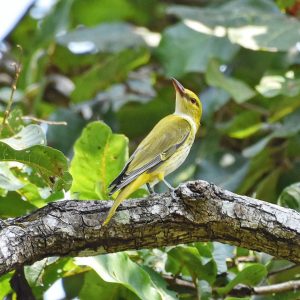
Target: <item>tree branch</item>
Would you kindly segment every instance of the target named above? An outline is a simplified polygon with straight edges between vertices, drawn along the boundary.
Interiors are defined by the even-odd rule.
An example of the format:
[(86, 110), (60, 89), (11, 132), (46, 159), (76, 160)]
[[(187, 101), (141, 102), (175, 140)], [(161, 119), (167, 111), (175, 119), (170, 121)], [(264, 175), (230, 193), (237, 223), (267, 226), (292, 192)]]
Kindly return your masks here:
[(263, 252), (298, 263), (300, 262), (300, 214), (296, 211), (251, 198), (235, 194), (204, 181), (196, 181), (183, 184), (176, 190), (177, 199), (172, 199), (169, 194), (160, 194), (142, 199), (133, 199), (124, 201), (111, 221), (107, 226), (103, 227), (102, 224), (111, 205), (111, 201), (89, 201), (67, 200), (50, 203), (46, 206), (27, 215), (16, 219), (7, 220), (0, 231), (0, 275), (25, 264), (29, 264), (48, 256), (85, 256), (126, 250), (156, 247), (201, 241), (218, 241)]

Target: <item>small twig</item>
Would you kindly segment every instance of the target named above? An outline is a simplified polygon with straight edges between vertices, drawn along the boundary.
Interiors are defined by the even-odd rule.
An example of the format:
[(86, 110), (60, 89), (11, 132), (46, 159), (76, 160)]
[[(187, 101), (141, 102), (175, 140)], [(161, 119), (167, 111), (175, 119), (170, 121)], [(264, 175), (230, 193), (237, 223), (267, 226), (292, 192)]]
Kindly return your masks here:
[(280, 293), (290, 291), (296, 291), (300, 290), (300, 280), (295, 280), (293, 281), (289, 281), (277, 284), (272, 284), (274, 285), (255, 287), (253, 288), (254, 294), (261, 295), (267, 294)]
[(23, 116), (22, 119), (25, 120), (30, 120), (41, 123), (45, 123), (49, 125), (62, 125), (66, 126), (67, 124), (67, 122), (63, 121), (52, 121), (40, 119), (32, 116)]
[(172, 276), (164, 274), (163, 273), (163, 278), (170, 284), (172, 285), (176, 285), (191, 289), (195, 290), (195, 286), (193, 282), (189, 280), (183, 279), (179, 277)]
[(17, 45), (18, 50), (19, 48), (20, 54), (19, 60), (17, 63), (13, 63), (13, 65), (15, 69), (15, 75), (14, 79), (12, 83), (11, 89), (11, 93), (10, 98), (7, 104), (6, 110), (5, 110), (2, 122), (2, 126), (0, 128), (0, 135), (5, 125), (7, 119), (10, 113), (11, 108), (13, 101), (14, 93), (15, 93), (18, 80), (19, 76), (21, 72), (21, 68), (23, 53), (22, 47), (19, 45)]

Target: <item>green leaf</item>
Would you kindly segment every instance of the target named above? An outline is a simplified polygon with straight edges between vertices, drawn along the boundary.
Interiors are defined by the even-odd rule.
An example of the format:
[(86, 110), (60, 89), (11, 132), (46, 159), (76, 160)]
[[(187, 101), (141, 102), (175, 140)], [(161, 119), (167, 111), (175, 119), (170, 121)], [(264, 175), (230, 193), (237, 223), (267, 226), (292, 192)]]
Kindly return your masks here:
[(46, 143), (46, 137), (42, 129), (39, 125), (34, 125), (32, 124), (25, 127), (19, 132), (15, 135), (8, 138), (0, 139), (0, 143), (1, 142), (5, 143), (11, 147), (16, 150), (22, 150), (30, 147), (36, 145), (45, 145)]
[(70, 171), (73, 177), (73, 184), (71, 190), (74, 193), (78, 193), (79, 199), (106, 199), (108, 196), (107, 187), (118, 174), (123, 167), (128, 157), (128, 152), (127, 145), (128, 141), (125, 136), (117, 134), (113, 134), (110, 128), (102, 122), (93, 122), (88, 124), (75, 144), (74, 149), (74, 157), (71, 163)]
[(211, 60), (208, 65), (206, 73), (206, 80), (209, 85), (224, 89), (226, 91), (230, 94), (237, 103), (242, 103), (246, 101), (255, 96), (255, 91), (249, 87), (246, 83), (240, 80), (234, 78), (226, 77), (220, 70), (220, 64), (215, 60)]
[(211, 88), (205, 90), (200, 94), (200, 98), (202, 102), (203, 106), (203, 117), (206, 121), (207, 122), (214, 122), (214, 120), (212, 116), (215, 112), (221, 109), (230, 99), (230, 94), (223, 89), (211, 87)]
[(121, 284), (112, 282), (106, 282), (93, 270), (90, 271), (85, 273), (84, 276), (84, 281), (78, 296), (79, 296), (79, 299), (98, 299), (100, 294), (102, 299), (108, 299), (113, 300), (126, 299), (139, 300), (140, 298), (133, 292)]
[(211, 284), (215, 281), (217, 273), (217, 269), (216, 264), (213, 259), (204, 259), (200, 256), (197, 248), (188, 246), (178, 246), (168, 251), (168, 258), (166, 264), (166, 271), (174, 274), (175, 275), (182, 274), (187, 276), (191, 276), (193, 279), (197, 278), (200, 280), (205, 280)]
[[(78, 273), (78, 274), (71, 276), (64, 277), (62, 278), (63, 288), (65, 292), (66, 296), (66, 299), (73, 299), (77, 297), (81, 291), (83, 287), (84, 283), (85, 275), (87, 274), (82, 273)], [(93, 297), (89, 297), (87, 298), (80, 298), (83, 299), (94, 299)], [(99, 294), (100, 295), (103, 297), (103, 293)], [(93, 289), (94, 294), (95, 293), (95, 289)]]
[(20, 195), (15, 192), (8, 192), (6, 196), (4, 197), (0, 197), (0, 216), (3, 218), (16, 217), (28, 214), (30, 212), (35, 209), (37, 207), (33, 205), (27, 201), (23, 200)]
[(246, 111), (238, 114), (233, 117), (231, 121), (224, 125), (222, 124), (217, 126), (221, 128), (221, 130), (225, 132), (231, 137), (240, 139), (244, 139), (249, 137), (256, 133), (263, 125), (260, 120), (260, 115), (256, 112), (250, 111)]
[(278, 188), (277, 190), (278, 182), (279, 178), (282, 172), (282, 168), (278, 167), (279, 168), (276, 168), (261, 180), (258, 185), (256, 189), (256, 196), (258, 199), (262, 199), (269, 202), (275, 203), (277, 198), (278, 198)]
[(300, 211), (300, 183), (298, 182), (287, 187), (283, 190), (279, 197), (278, 202), (279, 205), (294, 209), (298, 211)]
[(107, 87), (111, 84), (120, 81), (124, 80), (129, 72), (142, 65), (148, 63), (150, 56), (149, 50), (145, 48), (139, 48), (137, 49), (131, 49), (125, 50), (116, 54), (110, 55), (104, 59), (100, 62), (94, 64), (94, 66), (86, 71), (81, 73), (73, 78), (75, 84), (75, 88), (71, 96), (74, 102), (79, 102), (87, 100), (95, 96), (98, 91)]
[(166, 29), (163, 34), (161, 42), (157, 50), (157, 55), (165, 70), (167, 76), (172, 76), (179, 77), (188, 72), (204, 72), (211, 58), (218, 58), (225, 62), (230, 60), (234, 56), (238, 49), (238, 47), (230, 43), (226, 38), (222, 38), (211, 36), (195, 31), (182, 23), (179, 23)]
[(32, 265), (24, 267), (24, 271), (26, 279), (31, 287), (44, 285), (43, 284), (42, 279), (43, 271), (47, 264), (47, 258), (46, 258), (32, 264)]
[(15, 161), (26, 165), (36, 170), (46, 183), (49, 186), (55, 190), (62, 189), (68, 190), (70, 187), (71, 179), (70, 175), (67, 171), (68, 169), (68, 165), (67, 160), (61, 152), (52, 148), (45, 146), (38, 145), (22, 150), (16, 150), (12, 148), (5, 143), (0, 141), (0, 161)]
[(0, 299), (7, 299), (7, 297), (6, 297), (12, 290), (10, 283), (11, 277), (12, 277), (12, 273), (8, 273), (6, 274), (1, 276), (0, 279), (0, 287), (1, 285), (0, 294)]
[(85, 265), (89, 266), (95, 270), (98, 274), (104, 281), (113, 283), (117, 283), (121, 284), (133, 292), (141, 299), (146, 299), (144, 300), (153, 299), (163, 299), (161, 293), (156, 289), (156, 285), (152, 281), (149, 275), (139, 266), (135, 263), (131, 261), (126, 253), (122, 252), (106, 255), (102, 255), (94, 257), (78, 258), (76, 260), (77, 265)]
[(213, 36), (227, 36), (230, 41), (252, 50), (286, 51), (295, 46), (300, 37), (300, 22), (295, 18), (289, 17), (281, 13), (276, 5), (273, 1), (261, 0), (247, 0), (243, 1), (237, 0), (227, 1), (223, 4), (212, 7), (199, 8), (195, 7), (179, 6), (171, 6), (168, 10), (168, 14), (173, 14), (181, 18), (188, 24), (203, 33)]
[(173, 299), (177, 299), (176, 294), (175, 292), (167, 289), (167, 283), (162, 277), (159, 273), (156, 272), (151, 268), (147, 266), (143, 265), (142, 268), (147, 272), (156, 288), (159, 292), (162, 297), (162, 299), (167, 299), (169, 300)]
[[(24, 126), (22, 118), (22, 112), (20, 109), (16, 108), (11, 111), (7, 119), (7, 125), (3, 127), (0, 138), (6, 138), (11, 136), (12, 134), (12, 132), (20, 132)], [(1, 123), (3, 119), (2, 117), (3, 113), (0, 113), (0, 117)], [(3, 126), (1, 125), (0, 125), (1, 128)]]
[(87, 6), (85, 1), (79, 0), (75, 0), (72, 9), (72, 16), (74, 24), (82, 24), (86, 26), (91, 26), (96, 25), (103, 22), (110, 22), (120, 20), (129, 20), (135, 23), (143, 23), (149, 20), (153, 20), (153, 15), (157, 6), (156, 0), (147, 1), (139, 2), (141, 1), (119, 0), (101, 0), (100, 2), (96, 0), (89, 1), (89, 5)]
[(297, 111), (289, 115), (284, 119), (283, 124), (279, 124), (275, 127), (273, 132), (268, 135), (260, 140), (256, 143), (255, 144), (248, 147), (243, 150), (243, 155), (246, 157), (252, 157), (262, 151), (273, 138), (285, 138), (293, 136), (297, 134), (300, 130), (300, 121), (299, 123), (300, 110)]
[(267, 271), (265, 266), (257, 263), (247, 267), (238, 273), (235, 278), (228, 283), (225, 287), (217, 288), (217, 292), (222, 295), (227, 294), (238, 284), (244, 284), (250, 286), (250, 287), (256, 285), (267, 275)]
[(145, 42), (140, 34), (138, 34), (138, 28), (132, 25), (128, 24), (124, 22), (116, 22), (114, 23), (103, 23), (95, 27), (83, 28), (79, 28), (65, 34), (57, 37), (57, 42), (62, 45), (69, 48), (70, 51), (80, 54), (90, 52), (90, 53), (101, 52), (119, 52), (126, 49), (136, 47), (142, 46), (146, 46)]

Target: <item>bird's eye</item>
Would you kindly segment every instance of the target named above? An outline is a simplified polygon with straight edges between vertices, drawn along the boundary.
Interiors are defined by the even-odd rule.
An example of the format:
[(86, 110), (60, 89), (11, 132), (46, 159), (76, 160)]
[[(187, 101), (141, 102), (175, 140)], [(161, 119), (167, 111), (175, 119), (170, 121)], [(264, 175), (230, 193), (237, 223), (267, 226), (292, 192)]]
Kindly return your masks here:
[(191, 103), (194, 104), (196, 103), (196, 99), (195, 98), (191, 98)]

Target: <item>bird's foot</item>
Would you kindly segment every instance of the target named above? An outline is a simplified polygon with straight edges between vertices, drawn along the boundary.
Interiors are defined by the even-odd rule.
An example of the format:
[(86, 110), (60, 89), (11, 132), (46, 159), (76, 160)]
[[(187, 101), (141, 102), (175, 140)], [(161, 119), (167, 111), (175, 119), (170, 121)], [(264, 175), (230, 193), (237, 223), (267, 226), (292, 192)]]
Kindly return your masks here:
[(172, 199), (174, 200), (178, 198), (177, 194), (176, 193), (176, 188), (169, 188), (169, 191)]
[(157, 194), (154, 190), (149, 183), (146, 183), (147, 188), (151, 196), (153, 196)]

